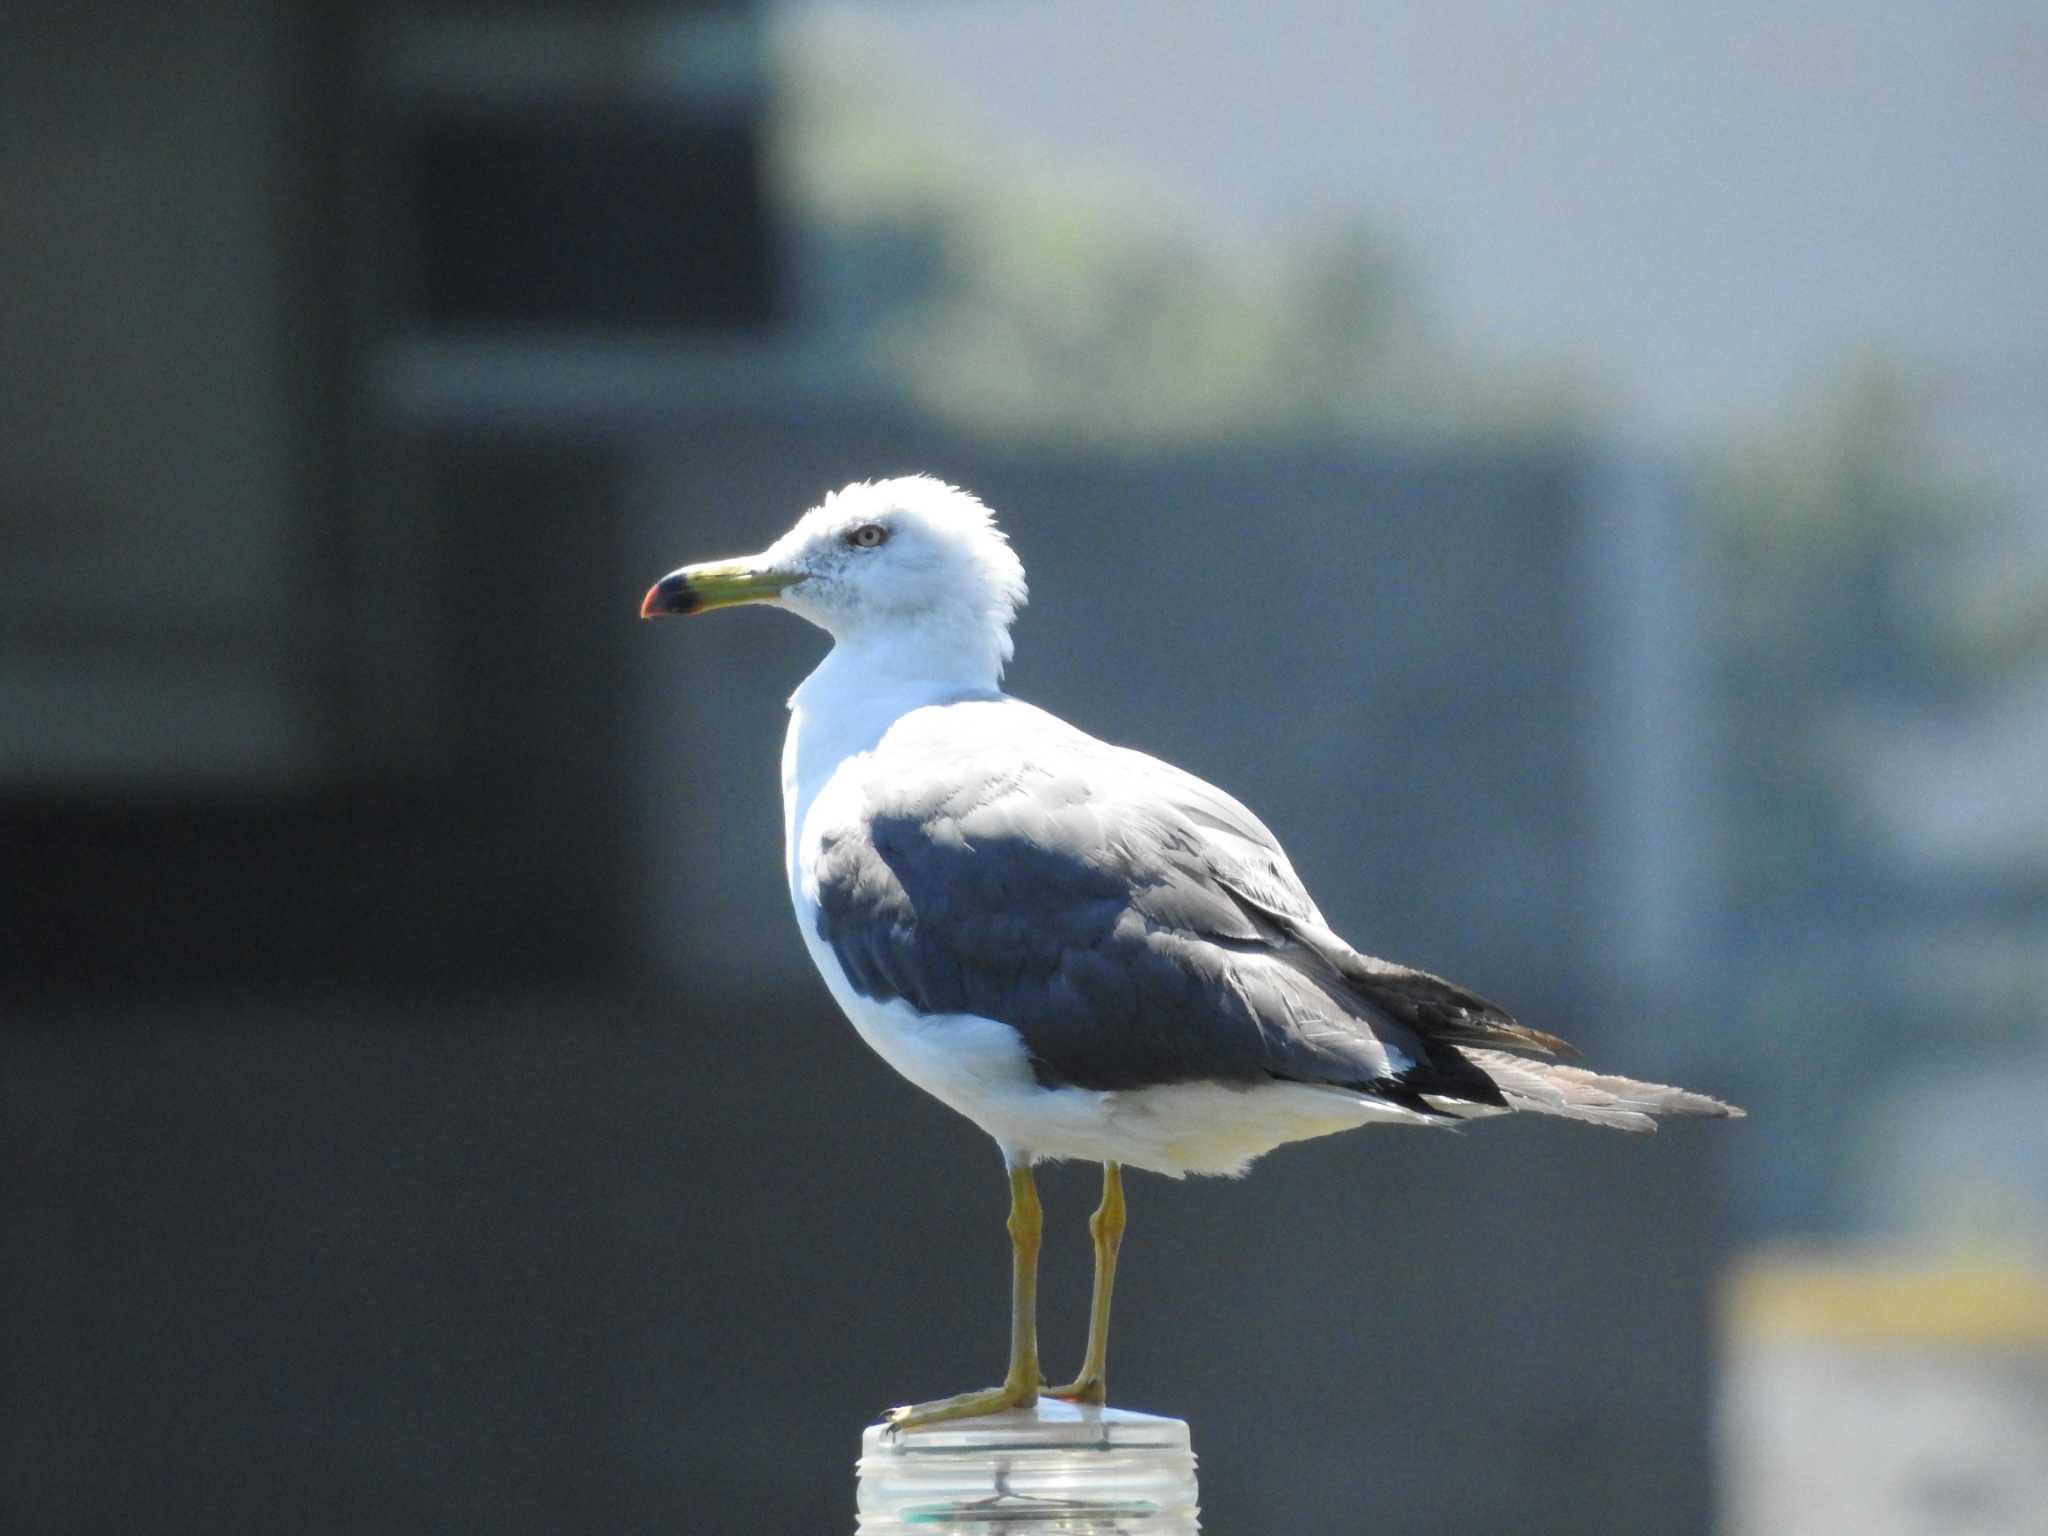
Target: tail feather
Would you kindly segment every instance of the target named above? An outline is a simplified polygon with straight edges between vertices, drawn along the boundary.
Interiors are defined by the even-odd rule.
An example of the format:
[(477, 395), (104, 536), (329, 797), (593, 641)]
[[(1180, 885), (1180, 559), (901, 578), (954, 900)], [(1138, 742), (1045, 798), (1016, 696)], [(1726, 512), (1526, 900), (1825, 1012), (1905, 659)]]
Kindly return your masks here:
[(1601, 1074), (1582, 1068), (1529, 1059), (1498, 1050), (1462, 1046), (1462, 1054), (1491, 1078), (1512, 1110), (1573, 1119), (1639, 1133), (1654, 1132), (1656, 1116), (1739, 1118), (1746, 1114), (1742, 1109), (1711, 1097), (1672, 1086)]

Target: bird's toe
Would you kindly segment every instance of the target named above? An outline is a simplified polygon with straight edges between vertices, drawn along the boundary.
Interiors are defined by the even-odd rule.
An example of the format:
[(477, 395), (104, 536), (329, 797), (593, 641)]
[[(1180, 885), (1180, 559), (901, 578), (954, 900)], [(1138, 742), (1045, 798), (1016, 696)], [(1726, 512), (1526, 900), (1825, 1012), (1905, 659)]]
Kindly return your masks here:
[(899, 1433), (941, 1423), (996, 1414), (1016, 1409), (1027, 1409), (1036, 1405), (1040, 1390), (1035, 1382), (1029, 1385), (1014, 1383), (923, 1403), (892, 1408), (883, 1415), (891, 1433)]

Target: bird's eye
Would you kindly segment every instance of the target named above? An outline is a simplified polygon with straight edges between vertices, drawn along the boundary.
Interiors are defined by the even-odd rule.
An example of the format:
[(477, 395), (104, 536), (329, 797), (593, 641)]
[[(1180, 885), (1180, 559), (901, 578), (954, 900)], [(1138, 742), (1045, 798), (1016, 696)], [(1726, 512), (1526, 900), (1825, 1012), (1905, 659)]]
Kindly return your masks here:
[(880, 524), (867, 524), (857, 528), (847, 535), (847, 542), (854, 547), (866, 549), (876, 548), (884, 543), (888, 536), (888, 530)]

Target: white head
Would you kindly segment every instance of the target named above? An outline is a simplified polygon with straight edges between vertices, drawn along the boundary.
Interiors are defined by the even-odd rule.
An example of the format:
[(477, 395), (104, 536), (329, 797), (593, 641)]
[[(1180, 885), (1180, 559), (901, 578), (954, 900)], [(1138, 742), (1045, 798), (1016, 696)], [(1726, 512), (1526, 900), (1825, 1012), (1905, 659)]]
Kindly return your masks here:
[(1013, 651), (1008, 629), (1027, 594), (1023, 567), (985, 506), (972, 494), (925, 475), (856, 483), (830, 494), (767, 550), (750, 558), (684, 567), (659, 581), (643, 601), (643, 618), (761, 601), (785, 608), (827, 630), (841, 647), (873, 652), (909, 666), (928, 665), (933, 673), (993, 685)]

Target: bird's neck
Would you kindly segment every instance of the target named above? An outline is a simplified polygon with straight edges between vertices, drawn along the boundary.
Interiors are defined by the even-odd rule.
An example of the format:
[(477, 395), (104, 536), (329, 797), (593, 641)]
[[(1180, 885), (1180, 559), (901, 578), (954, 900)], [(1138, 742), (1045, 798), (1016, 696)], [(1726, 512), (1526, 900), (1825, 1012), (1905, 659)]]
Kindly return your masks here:
[(993, 645), (965, 647), (905, 643), (908, 636), (852, 634), (838, 637), (832, 650), (789, 699), (791, 717), (782, 764), (785, 809), (792, 837), (809, 802), (843, 761), (873, 748), (892, 723), (906, 713), (931, 704), (998, 693), (1002, 658)]
[(981, 622), (966, 622), (968, 615), (942, 611), (922, 616), (918, 622), (855, 627), (835, 631), (833, 648), (790, 699), (791, 711), (821, 719), (844, 714), (865, 720), (890, 719), (889, 703), (901, 703), (895, 713), (942, 699), (996, 690), (1010, 650), (1006, 632)]

